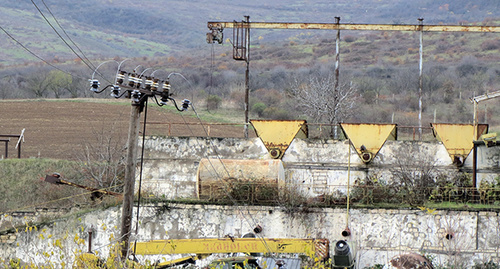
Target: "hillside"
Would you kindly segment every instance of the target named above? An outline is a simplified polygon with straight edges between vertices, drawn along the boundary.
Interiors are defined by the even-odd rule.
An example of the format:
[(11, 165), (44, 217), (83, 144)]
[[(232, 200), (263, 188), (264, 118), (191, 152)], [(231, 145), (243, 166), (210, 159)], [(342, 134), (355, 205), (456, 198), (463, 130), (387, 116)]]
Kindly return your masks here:
[[(106, 0), (85, 0), (74, 2), (48, 0), (34, 1), (36, 7), (29, 1), (1, 1), (0, 6), (0, 26), (34, 53), (49, 61), (61, 61), (76, 59), (82, 53), (72, 44), (73, 40), (89, 59), (116, 57), (155, 57), (174, 54), (193, 48), (206, 48), (205, 35), (207, 31), (206, 22), (210, 20), (242, 20), (244, 15), (249, 15), (252, 21), (319, 22), (333, 22), (335, 16), (341, 16), (342, 22), (367, 23), (394, 23), (415, 24), (418, 17), (425, 17), (425, 23), (432, 24), (444, 23), (453, 24), (473, 22), (482, 22), (487, 18), (500, 17), (499, 1), (492, 0), (466, 1), (423, 0), (410, 2), (403, 0), (342, 0), (333, 2), (324, 0), (310, 1), (293, 0), (272, 2), (260, 0), (250, 2), (225, 0), (215, 3), (198, 0), (190, 1), (174, 1), (162, 2), (151, 0), (136, 2), (128, 0), (120, 1)], [(40, 60), (24, 50), (15, 42), (2, 33), (0, 40), (0, 65), (10, 65)], [(256, 38), (260, 36), (270, 42), (287, 38), (294, 33), (259, 30), (251, 34)], [(61, 39), (65, 40), (75, 50), (74, 54)]]
[[(331, 22), (336, 15), (342, 16), (342, 22), (369, 23), (416, 23), (416, 17), (424, 17), (427, 24), (449, 23), (499, 25), (498, 1), (436, 1), (424, 0), (411, 2), (378, 0), (338, 1), (333, 4), (327, 1), (292, 1), (267, 3), (259, 0), (248, 3), (225, 1), (216, 3), (173, 1), (161, 6), (155, 1), (142, 1), (140, 5), (127, 0), (118, 5), (113, 1), (84, 0), (71, 5), (54, 1), (44, 1), (61, 24), (96, 66), (111, 58), (117, 61), (130, 59), (121, 67), (130, 72), (135, 66), (146, 73), (146, 68), (166, 71), (159, 73), (163, 80), (172, 71), (183, 75), (170, 79), (176, 98), (189, 98), (196, 106), (204, 106), (209, 99), (216, 101), (214, 110), (243, 112), (245, 64), (232, 60), (232, 49), (230, 43), (209, 45), (205, 43), (206, 24), (207, 20), (234, 20), (248, 13), (253, 21), (302, 21)], [(352, 105), (339, 121), (358, 122), (390, 122), (412, 126), (417, 125), (418, 89), (419, 33), (409, 32), (341, 31), (340, 77), (342, 85), (353, 85)], [(263, 30), (253, 29), (251, 38), (250, 91), (249, 109), (254, 117), (277, 119), (306, 119), (312, 122), (328, 123), (328, 119), (320, 116), (315, 118), (305, 112), (305, 104), (292, 95), (293, 90), (308, 84), (316, 78), (327, 77), (333, 73), (335, 58), (335, 36), (327, 31), (277, 30)], [(37, 54), (47, 58), (52, 66), (42, 63), (9, 39), (0, 39), (0, 60), (4, 67), (0, 69), (0, 99), (79, 98), (95, 97), (88, 89), (88, 79), (93, 76), (95, 68), (86, 65), (71, 52), (49, 26), (30, 2), (16, 3), (0, 3), (1, 25)], [(423, 98), (423, 125), (428, 127), (430, 122), (470, 123), (472, 119), (472, 105), (469, 98), (499, 89), (500, 35), (492, 33), (424, 33)], [(488, 123), (497, 129), (500, 125), (498, 99), (479, 105), (480, 123)], [(103, 85), (113, 82), (117, 65), (111, 61), (101, 67), (97, 76)], [(49, 21), (54, 21), (42, 3), (37, 2)], [(225, 39), (232, 39), (232, 30), (225, 29)], [(87, 14), (75, 10), (89, 10)], [(309, 105), (322, 107), (329, 104)]]

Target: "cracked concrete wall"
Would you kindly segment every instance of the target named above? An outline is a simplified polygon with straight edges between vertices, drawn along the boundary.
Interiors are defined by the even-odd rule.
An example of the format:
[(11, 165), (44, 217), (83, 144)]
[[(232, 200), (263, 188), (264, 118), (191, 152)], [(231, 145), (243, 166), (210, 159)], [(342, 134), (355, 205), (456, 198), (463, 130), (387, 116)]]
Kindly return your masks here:
[[(259, 224), (263, 229), (260, 235), (265, 238), (325, 238), (330, 240), (330, 250), (333, 254), (333, 246), (337, 240), (346, 240), (356, 254), (358, 268), (380, 264), (386, 264), (397, 255), (411, 252), (428, 254), (434, 257), (435, 265), (447, 263), (469, 267), (475, 263), (491, 260), (500, 263), (500, 243), (499, 239), (500, 217), (497, 212), (442, 211), (425, 208), (421, 210), (351, 209), (348, 215), (345, 208), (295, 208), (252, 206), (231, 206), (168, 204), (151, 204), (140, 207), (140, 220), (139, 233), (135, 234), (136, 220), (134, 216), (132, 241), (136, 240), (140, 242), (163, 239), (222, 238), (228, 235), (239, 237), (252, 231)], [(120, 208), (116, 207), (58, 220), (36, 228), (21, 230), (16, 234), (4, 234), (0, 236), (0, 258), (18, 257), (26, 261), (45, 262), (49, 259), (56, 263), (64, 262), (71, 265), (74, 253), (86, 252), (88, 247), (88, 230), (93, 229), (92, 250), (102, 257), (107, 257), (111, 246), (119, 238)], [(347, 223), (351, 231), (351, 237), (343, 237), (341, 234)], [(140, 261), (161, 259), (159, 256), (138, 257)]]

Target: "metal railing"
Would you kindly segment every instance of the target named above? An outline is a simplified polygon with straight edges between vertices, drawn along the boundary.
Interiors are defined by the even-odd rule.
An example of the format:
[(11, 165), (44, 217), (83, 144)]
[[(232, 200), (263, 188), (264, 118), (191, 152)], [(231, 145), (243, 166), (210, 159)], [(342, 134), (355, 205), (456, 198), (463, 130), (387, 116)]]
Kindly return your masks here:
[[(177, 136), (218, 137), (244, 137), (244, 123), (194, 123), (190, 122), (186, 123), (150, 122), (146, 124), (153, 126), (154, 132), (159, 132), (167, 136)], [(347, 139), (338, 124), (314, 123), (305, 123), (308, 127), (308, 137), (311, 138), (332, 139), (343, 140)], [(397, 140), (404, 141), (435, 141), (436, 139), (433, 134), (432, 127), (404, 126), (396, 126), (397, 132)], [(249, 134), (250, 137), (256, 137), (256, 133), (250, 130)], [(419, 129), (422, 129), (422, 137), (419, 139)], [(185, 130), (187, 125), (189, 130)], [(252, 130), (251, 125), (249, 129)]]
[[(224, 204), (267, 205), (305, 205), (324, 206), (347, 205), (347, 192), (348, 188), (350, 204), (367, 205), (383, 204), (389, 206), (415, 206), (427, 203), (437, 204), (442, 203), (444, 208), (452, 203), (457, 205), (478, 204), (495, 206), (500, 210), (500, 186), (482, 186), (478, 188), (468, 187), (442, 186), (407, 188), (403, 186), (391, 185), (360, 185), (356, 184), (348, 186), (344, 185), (284, 184), (285, 183), (269, 182), (236, 181), (230, 182), (215, 181), (199, 183), (199, 198), (195, 200), (206, 203)], [(153, 195), (147, 195), (146, 200), (159, 200)], [(322, 192), (312, 192), (312, 190), (322, 190)]]
[[(15, 143), (23, 136), (21, 135), (0, 135), (0, 142), (4, 142), (5, 149), (3, 158), (7, 159), (9, 156), (9, 143), (13, 141), (10, 139), (14, 138), (13, 142)], [(23, 143), (18, 143), (17, 146), (17, 158), (21, 158), (21, 144)]]

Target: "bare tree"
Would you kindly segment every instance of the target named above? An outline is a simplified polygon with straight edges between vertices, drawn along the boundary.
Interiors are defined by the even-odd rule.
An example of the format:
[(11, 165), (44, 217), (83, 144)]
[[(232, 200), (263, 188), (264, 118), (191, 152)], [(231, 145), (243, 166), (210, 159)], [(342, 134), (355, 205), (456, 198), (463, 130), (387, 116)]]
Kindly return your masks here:
[[(298, 109), (317, 122), (326, 122), (333, 125), (345, 119), (353, 110), (355, 103), (355, 97), (356, 89), (352, 84), (352, 83), (340, 85), (335, 90), (335, 78), (332, 74), (324, 76), (310, 76), (307, 82), (295, 80), (292, 86), (289, 90), (289, 93), (297, 102)], [(332, 127), (331, 135), (333, 136), (334, 132)]]
[(54, 71), (50, 71), (47, 77), (48, 85), (49, 90), (53, 92), (55, 97), (56, 98), (60, 98), (63, 93), (69, 88), (70, 88), (72, 83), (72, 79), (71, 75), (62, 72), (57, 70), (52, 70)]
[(403, 199), (411, 205), (423, 205), (424, 202), (427, 201), (432, 189), (435, 185), (436, 169), (436, 161), (434, 160), (435, 152), (431, 150), (427, 150), (430, 152), (422, 152), (422, 150), (417, 147), (419, 145), (411, 142), (400, 145), (400, 150), (397, 150), (394, 164), (390, 170), (392, 175), (392, 185), (397, 190), (397, 194), (405, 198)]
[(48, 96), (48, 92), (50, 83), (47, 74), (48, 73), (41, 70), (40, 71), (32, 73), (28, 76), (27, 83), (28, 84), (26, 90), (31, 93), (37, 98), (44, 98)]
[[(110, 129), (104, 126), (99, 130), (93, 130), (95, 140), (84, 143), (80, 152), (76, 152), (76, 157), (79, 161), (79, 165), (87, 178), (94, 187), (102, 188), (106, 188), (114, 186), (120, 186), (120, 184), (123, 180), (125, 167), (124, 160), (125, 151), (123, 138), (115, 132), (116, 126), (112, 125)], [(115, 191), (120, 191), (122, 187), (117, 187), (112, 190)]]

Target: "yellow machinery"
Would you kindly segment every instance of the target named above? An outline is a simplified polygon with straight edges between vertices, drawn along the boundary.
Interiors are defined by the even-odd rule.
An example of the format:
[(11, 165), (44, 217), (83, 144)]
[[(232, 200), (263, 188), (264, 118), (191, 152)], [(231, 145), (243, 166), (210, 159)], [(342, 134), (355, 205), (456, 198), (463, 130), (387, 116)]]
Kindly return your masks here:
[(156, 255), (161, 254), (165, 255), (176, 254), (191, 254), (204, 255), (216, 253), (265, 253), (269, 254), (280, 253), (301, 253), (317, 259), (320, 261), (327, 261), (329, 254), (329, 239), (282, 239), (260, 238), (224, 238), (220, 239), (214, 238), (212, 239), (182, 239), (154, 240), (147, 242), (139, 242), (131, 244), (131, 249), (134, 250), (136, 255)]
[(473, 148), (473, 141), (477, 139), (473, 136), (480, 136), (488, 131), (488, 124), (481, 124), (477, 125), (477, 130), (472, 124), (454, 124), (432, 123), (433, 133), (436, 138), (443, 143), (454, 164), (461, 166)]
[(261, 139), (269, 152), (271, 157), (275, 159), (279, 159), (283, 157), (283, 155), (295, 137), (296, 138), (308, 138), (308, 130), (305, 120), (251, 120), (250, 122), (255, 129), (258, 137)]
[(397, 133), (396, 124), (357, 124), (341, 123), (341, 127), (344, 133), (356, 150), (361, 159), (365, 163), (370, 163), (376, 155), (387, 139), (397, 140)]

